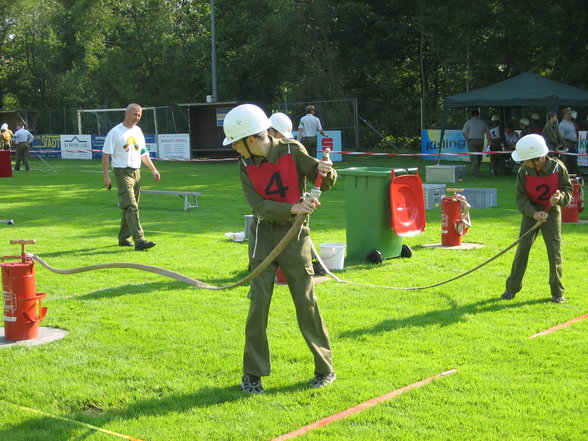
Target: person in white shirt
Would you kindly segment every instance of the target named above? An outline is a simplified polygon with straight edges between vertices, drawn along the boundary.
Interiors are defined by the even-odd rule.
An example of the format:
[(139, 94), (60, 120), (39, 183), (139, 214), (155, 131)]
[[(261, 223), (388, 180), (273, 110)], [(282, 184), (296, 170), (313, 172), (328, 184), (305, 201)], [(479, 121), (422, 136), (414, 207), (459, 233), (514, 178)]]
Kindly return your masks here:
[(32, 147), (33, 139), (33, 135), (27, 130), (25, 128), (23, 123), (16, 123), (16, 131), (14, 132), (13, 139), (16, 151), (16, 157), (14, 170), (19, 171), (21, 163), (24, 163), (26, 172), (30, 171), (29, 157), (29, 153)]
[[(575, 125), (572, 121), (572, 108), (567, 107), (562, 110), (563, 118), (559, 124), (558, 127), (559, 132), (563, 139), (564, 146), (568, 153), (577, 154), (578, 152), (578, 136)], [(577, 175), (579, 171), (577, 164), (577, 156), (568, 154), (564, 156), (563, 161), (567, 168), (569, 173)]]
[[(112, 189), (112, 182), (109, 175), (109, 164), (111, 159), (118, 190), (119, 206), (122, 211), (121, 224), (118, 239), (119, 246), (134, 246), (136, 251), (142, 251), (155, 246), (155, 242), (145, 240), (144, 234), (139, 219), (139, 204), (141, 184), (140, 168), (143, 162), (152, 173), (155, 182), (160, 181), (160, 175), (150, 158), (142, 131), (137, 125), (142, 115), (142, 107), (133, 103), (126, 107), (124, 121), (109, 131), (104, 143), (102, 158), (102, 164), (105, 188)], [(135, 242), (134, 245), (130, 240), (131, 236)]]
[(316, 112), (314, 104), (306, 107), (307, 114), (300, 119), (297, 138), (306, 148), (310, 157), (316, 157), (317, 143), (317, 133), (320, 132), (322, 136), (327, 137), (329, 136), (323, 129), (319, 118), (315, 116)]

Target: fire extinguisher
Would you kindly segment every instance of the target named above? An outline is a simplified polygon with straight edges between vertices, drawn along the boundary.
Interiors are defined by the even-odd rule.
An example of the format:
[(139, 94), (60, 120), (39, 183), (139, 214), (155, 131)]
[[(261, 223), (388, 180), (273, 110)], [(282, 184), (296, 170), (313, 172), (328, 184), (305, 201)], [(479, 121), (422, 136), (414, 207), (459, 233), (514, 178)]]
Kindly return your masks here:
[[(5, 336), (5, 340), (17, 341), (38, 338), (38, 323), (45, 317), (47, 310), (41, 303), (46, 294), (42, 293), (36, 293), (36, 285), (33, 259), (25, 254), (25, 244), (35, 244), (36, 240), (11, 240), (10, 244), (19, 244), (23, 247), (21, 256), (3, 256), (1, 265)], [(9, 259), (22, 259), (18, 262), (5, 262)]]
[(453, 195), (446, 195), (442, 196), (441, 204), (442, 230), (442, 246), (459, 246), (462, 242), (462, 236), (466, 234), (471, 224), (469, 213), (470, 207), (464, 195), (456, 194), (464, 189), (447, 188), (446, 192), (453, 192)]
[(583, 179), (574, 175), (570, 175), (572, 186), (572, 194), (571, 198), (569, 202), (566, 206), (562, 207), (562, 222), (567, 223), (577, 223), (579, 220), (579, 214), (584, 208), (583, 183)]

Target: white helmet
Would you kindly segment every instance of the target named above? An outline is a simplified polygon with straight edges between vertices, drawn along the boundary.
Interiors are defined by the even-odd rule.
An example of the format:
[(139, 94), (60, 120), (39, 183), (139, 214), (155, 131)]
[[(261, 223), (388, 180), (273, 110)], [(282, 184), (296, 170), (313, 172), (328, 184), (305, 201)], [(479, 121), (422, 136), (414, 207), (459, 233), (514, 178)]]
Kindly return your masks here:
[(571, 114), (573, 119), (577, 119), (577, 112), (574, 110), (572, 110)]
[(7, 123), (3, 123), (0, 128), (2, 130), (7, 130), (8, 128), (8, 127)]
[(524, 117), (520, 119), (519, 122), (527, 126), (531, 125), (530, 124), (530, 122), (528, 118), (526, 118)]
[(499, 116), (495, 114), (495, 116), (494, 114), (491, 118), (491, 121), (500, 121), (500, 117)]
[(290, 139), (293, 138), (292, 132), (292, 122), (290, 118), (286, 114), (279, 112), (272, 114), (269, 118), (271, 122), (271, 127), (282, 134), (286, 138)]
[(530, 134), (521, 138), (516, 144), (516, 150), (511, 153), (512, 159), (518, 162), (534, 159), (547, 155), (549, 150), (543, 137), (536, 134)]
[(539, 121), (540, 119), (540, 117), (538, 113), (532, 113), (530, 117), (532, 121), (533, 120)]
[(257, 106), (252, 104), (243, 104), (231, 109), (224, 118), (223, 129), (226, 137), (223, 142), (223, 146), (229, 145), (249, 136), (257, 134), (271, 127), (271, 122), (267, 117), (263, 110)]

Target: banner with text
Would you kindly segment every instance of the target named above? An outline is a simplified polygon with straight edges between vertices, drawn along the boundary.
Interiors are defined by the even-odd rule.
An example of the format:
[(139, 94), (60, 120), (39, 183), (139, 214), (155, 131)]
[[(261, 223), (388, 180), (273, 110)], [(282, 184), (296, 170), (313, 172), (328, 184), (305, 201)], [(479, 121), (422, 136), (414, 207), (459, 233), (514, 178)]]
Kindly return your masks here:
[(165, 159), (171, 159), (190, 160), (190, 143), (189, 134), (162, 134), (157, 136), (158, 152), (158, 157)]

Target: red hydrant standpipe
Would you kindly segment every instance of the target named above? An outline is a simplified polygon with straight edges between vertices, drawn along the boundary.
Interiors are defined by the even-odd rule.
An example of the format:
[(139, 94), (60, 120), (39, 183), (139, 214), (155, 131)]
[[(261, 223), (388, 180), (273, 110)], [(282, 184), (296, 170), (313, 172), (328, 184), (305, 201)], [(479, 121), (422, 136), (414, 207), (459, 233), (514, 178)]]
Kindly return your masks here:
[[(17, 341), (33, 339), (38, 336), (38, 323), (45, 317), (47, 310), (41, 303), (46, 294), (42, 293), (36, 293), (36, 287), (34, 265), (32, 257), (27, 256), (25, 252), (25, 244), (35, 244), (36, 240), (11, 240), (10, 244), (19, 244), (23, 247), (21, 256), (6, 256), (2, 258), (2, 282), (5, 340)], [(21, 262), (5, 262), (6, 259), (21, 259)]]
[[(455, 193), (451, 196), (445, 195), (442, 198), (441, 212), (442, 228), (442, 246), (460, 246), (462, 242), (462, 236), (466, 234), (470, 225), (469, 217), (469, 205), (463, 195), (456, 194), (464, 189), (453, 188), (449, 188), (445, 191)], [(462, 215), (462, 208), (464, 208), (464, 212)]]

